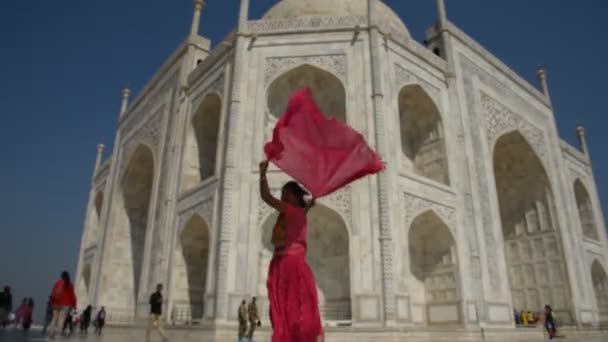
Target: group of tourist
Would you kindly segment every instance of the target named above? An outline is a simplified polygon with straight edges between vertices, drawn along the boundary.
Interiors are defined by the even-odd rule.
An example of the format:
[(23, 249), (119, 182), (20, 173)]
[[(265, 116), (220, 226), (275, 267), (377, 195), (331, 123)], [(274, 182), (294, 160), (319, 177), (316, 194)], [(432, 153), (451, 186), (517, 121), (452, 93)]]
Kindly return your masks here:
[(244, 299), (242, 302), (238, 310), (238, 317), (239, 325), (238, 334), (239, 342), (253, 342), (253, 336), (255, 331), (257, 327), (261, 326), (261, 320), (260, 322), (256, 301), (256, 297), (253, 297), (249, 305)]
[(524, 326), (535, 325), (539, 323), (544, 315), (544, 326), (551, 340), (557, 337), (557, 320), (554, 312), (550, 305), (546, 305), (544, 313), (535, 313), (531, 311), (521, 310), (514, 309), (514, 320), (516, 325), (520, 326)]
[(24, 331), (28, 331), (32, 325), (33, 319), (34, 302), (32, 298), (24, 298), (18, 308), (13, 313), (12, 295), (10, 286), (5, 286), (2, 292), (0, 292), (0, 325), (4, 328), (13, 325), (17, 327), (21, 327)]

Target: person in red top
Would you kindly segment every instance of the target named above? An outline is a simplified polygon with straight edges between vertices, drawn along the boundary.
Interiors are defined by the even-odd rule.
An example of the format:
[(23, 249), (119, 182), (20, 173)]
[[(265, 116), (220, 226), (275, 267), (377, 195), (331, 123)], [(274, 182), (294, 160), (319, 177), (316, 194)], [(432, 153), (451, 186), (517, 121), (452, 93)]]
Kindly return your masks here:
[(51, 295), (51, 304), (53, 312), (52, 315), (50, 339), (54, 339), (59, 330), (60, 332), (65, 321), (67, 313), (73, 308), (76, 308), (77, 303), (73, 285), (70, 280), (69, 272), (65, 271), (61, 273), (61, 277), (54, 285)]
[(306, 261), (307, 241), (307, 212), (315, 205), (314, 197), (308, 204), (303, 197), (308, 193), (295, 182), (287, 182), (282, 189), (281, 199), (276, 199), (271, 193), (266, 178), (268, 160), (260, 163), (260, 191), (262, 200), (279, 212), (279, 216), (273, 230), (272, 241), (274, 247), (274, 255), (270, 265), (267, 285), (270, 304), (270, 316), (273, 329), (272, 342), (316, 342), (325, 340), (320, 317), (316, 285), (314, 275)]

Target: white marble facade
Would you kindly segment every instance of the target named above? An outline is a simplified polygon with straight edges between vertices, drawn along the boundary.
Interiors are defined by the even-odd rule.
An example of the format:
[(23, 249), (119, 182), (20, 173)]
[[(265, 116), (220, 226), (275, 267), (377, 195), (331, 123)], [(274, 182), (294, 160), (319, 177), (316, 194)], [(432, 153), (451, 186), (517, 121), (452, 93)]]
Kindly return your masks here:
[[(211, 51), (209, 41), (193, 32), (164, 64), (136, 99), (127, 106), (125, 96), (113, 151), (107, 162), (97, 163), (88, 206), (77, 275), (80, 303), (106, 307), (111, 321), (128, 322), (146, 313), (148, 296), (158, 282), (166, 285), (167, 320), (179, 323), (197, 321), (220, 325), (235, 321), (239, 301), (256, 295), (267, 315), (265, 280), (271, 253), (269, 234), (275, 215), (259, 198), (257, 164), (263, 158), (262, 145), (294, 90), (309, 85), (324, 112), (348, 123), (363, 134), (387, 161), (387, 172), (355, 183), (326, 198), (310, 213), (309, 260), (317, 278), (323, 316), (329, 324), (343, 323), (361, 327), (390, 326), (394, 327), (448, 325), (494, 327), (512, 327), (512, 309), (540, 311), (545, 304), (552, 304), (562, 320), (589, 326), (608, 319), (608, 257), (605, 226), (582, 129), (579, 133), (583, 150), (567, 145), (558, 135), (545, 77), (541, 72), (542, 90), (538, 91), (445, 18), (428, 30), (426, 45), (414, 41), (400, 18), (382, 2), (374, 0), (368, 12), (368, 0), (282, 0), (258, 21), (241, 14), (238, 28)], [(272, 168), (268, 178), (275, 191), (289, 178)], [(246, 12), (247, 0), (243, 0), (241, 10)]]

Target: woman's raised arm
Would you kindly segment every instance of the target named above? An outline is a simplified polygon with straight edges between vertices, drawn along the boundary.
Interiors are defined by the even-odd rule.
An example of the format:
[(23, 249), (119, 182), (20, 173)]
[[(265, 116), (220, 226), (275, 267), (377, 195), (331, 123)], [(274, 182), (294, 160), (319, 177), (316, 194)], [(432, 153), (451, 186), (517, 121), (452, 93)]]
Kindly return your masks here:
[(267, 169), (269, 163), (267, 159), (259, 164), (260, 174), (260, 195), (264, 202), (278, 211), (283, 212), (283, 206), (281, 201), (273, 196), (271, 192), (267, 181), (266, 174)]

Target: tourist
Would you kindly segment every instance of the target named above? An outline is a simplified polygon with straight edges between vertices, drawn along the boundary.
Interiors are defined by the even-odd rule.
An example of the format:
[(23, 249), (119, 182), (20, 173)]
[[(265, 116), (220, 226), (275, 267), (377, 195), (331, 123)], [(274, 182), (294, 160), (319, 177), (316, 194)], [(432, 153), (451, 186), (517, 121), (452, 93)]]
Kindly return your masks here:
[(238, 323), (239, 321), (238, 336), (239, 342), (240, 342), (244, 339), (247, 332), (247, 304), (245, 300), (243, 300), (238, 310)]
[(260, 325), (260, 323), (258, 315), (258, 311), (256, 303), (256, 297), (252, 297), (252, 301), (251, 302), (248, 306), (248, 310), (249, 330), (247, 335), (248, 339), (252, 342), (253, 341), (253, 337), (256, 327)]
[(15, 320), (14, 322), (15, 326), (19, 326), (22, 322), (24, 313), (26, 309), (27, 305), (27, 298), (23, 298), (20, 304), (15, 313)]
[(81, 334), (88, 334), (88, 328), (90, 324), (92, 307), (91, 305), (90, 305), (86, 307), (81, 316), (80, 329)]
[(549, 336), (549, 340), (552, 340), (557, 337), (556, 323), (552, 308), (548, 305), (546, 305), (545, 308), (545, 321), (544, 325), (547, 332)]
[(73, 284), (71, 283), (69, 273), (65, 271), (61, 273), (61, 277), (54, 285), (51, 296), (51, 304), (53, 308), (53, 312), (51, 326), (50, 338), (54, 339), (58, 331), (60, 331), (66, 320), (66, 317), (71, 308), (75, 308), (77, 304)]
[(260, 174), (260, 193), (263, 201), (280, 213), (272, 233), (272, 243), (275, 247), (274, 254), (270, 265), (267, 283), (273, 329), (272, 342), (315, 341), (323, 336), (323, 331), (320, 318), (316, 286), (314, 276), (306, 260), (307, 241), (306, 243), (307, 222), (306, 216), (310, 208), (314, 206), (314, 198), (307, 204), (304, 197), (308, 193), (295, 182), (288, 182), (283, 186), (280, 200), (274, 197), (271, 193), (266, 177), (268, 161), (264, 161), (259, 164)]
[(30, 328), (32, 323), (33, 318), (32, 318), (34, 306), (34, 302), (32, 297), (26, 300), (26, 305), (23, 309), (22, 313), (21, 322), (23, 331), (25, 332), (29, 331)]
[(9, 323), (9, 316), (12, 310), (12, 300), (11, 289), (9, 286), (5, 286), (3, 291), (0, 295), (0, 324), (4, 329)]
[(105, 307), (102, 306), (100, 310), (98, 311), (95, 322), (95, 332), (98, 336), (102, 334), (102, 330), (105, 324), (106, 316)]
[(155, 325), (163, 341), (167, 341), (168, 340), (164, 331), (162, 319), (162, 307), (163, 297), (162, 295), (163, 285), (158, 283), (156, 291), (150, 297), (149, 303), (150, 305), (150, 315), (148, 325), (146, 332), (146, 342), (149, 342), (152, 329), (153, 329)]
[(65, 335), (66, 335), (66, 331), (67, 330), (69, 330), (69, 334), (67, 334), (69, 336), (71, 336), (73, 333), (74, 327), (73, 316), (73, 312), (72, 310), (68, 310), (63, 326), (62, 330), (62, 334)]
[(42, 335), (46, 335), (47, 331), (48, 328), (51, 322), (53, 314), (53, 311), (51, 303), (52, 298), (50, 296), (48, 301), (45, 314), (45, 318), (43, 327), (42, 331)]
[(520, 312), (516, 309), (514, 309), (514, 317), (515, 323), (516, 325), (520, 325), (521, 323), (521, 316)]

